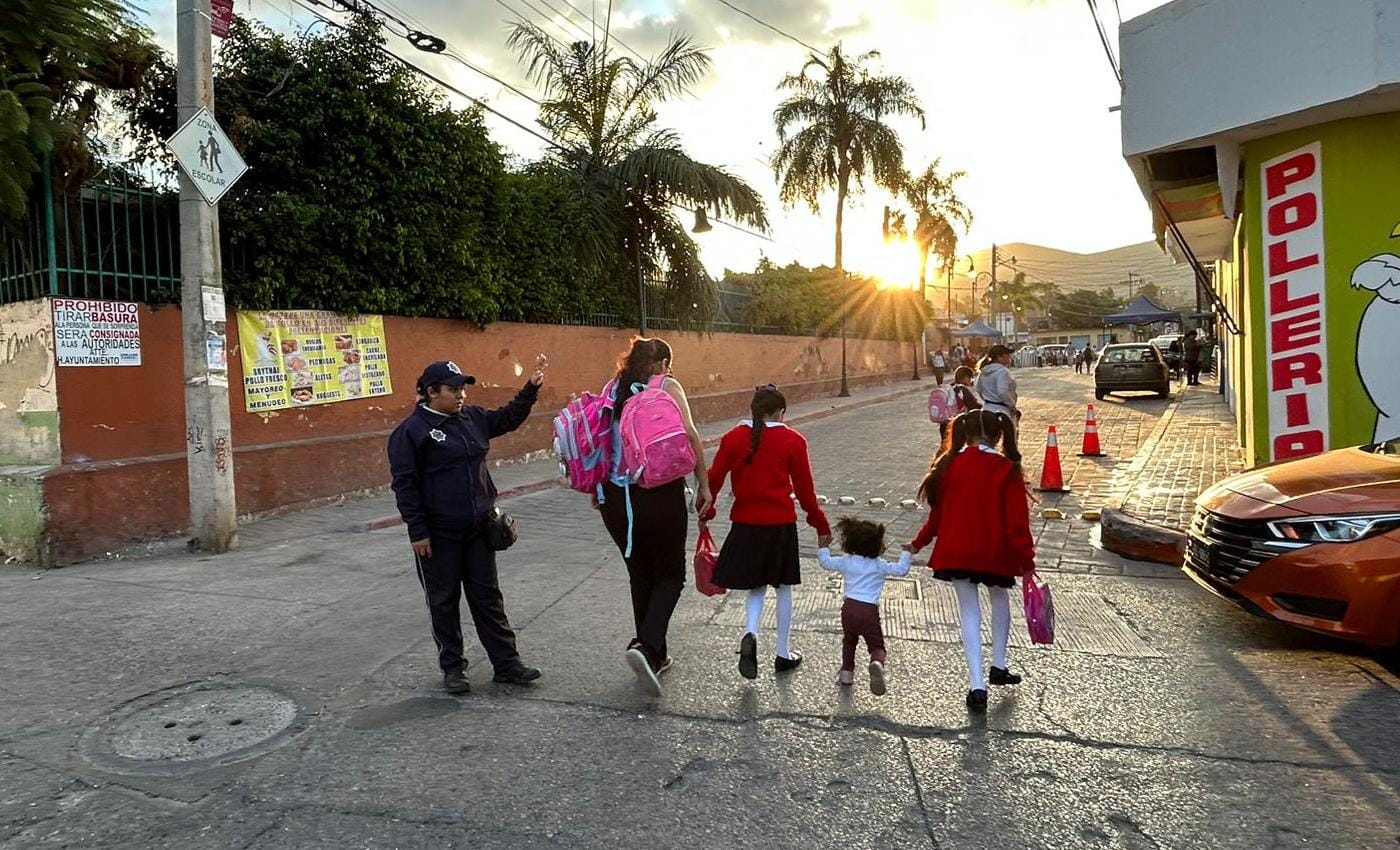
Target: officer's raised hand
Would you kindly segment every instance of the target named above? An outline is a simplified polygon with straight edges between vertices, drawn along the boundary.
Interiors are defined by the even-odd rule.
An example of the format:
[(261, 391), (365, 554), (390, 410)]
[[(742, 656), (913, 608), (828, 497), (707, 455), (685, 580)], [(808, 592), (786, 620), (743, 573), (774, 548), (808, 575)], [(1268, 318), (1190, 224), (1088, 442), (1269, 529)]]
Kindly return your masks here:
[(535, 368), (529, 382), (534, 386), (539, 387), (543, 384), (548, 366), (548, 359), (546, 355), (541, 353), (537, 357)]

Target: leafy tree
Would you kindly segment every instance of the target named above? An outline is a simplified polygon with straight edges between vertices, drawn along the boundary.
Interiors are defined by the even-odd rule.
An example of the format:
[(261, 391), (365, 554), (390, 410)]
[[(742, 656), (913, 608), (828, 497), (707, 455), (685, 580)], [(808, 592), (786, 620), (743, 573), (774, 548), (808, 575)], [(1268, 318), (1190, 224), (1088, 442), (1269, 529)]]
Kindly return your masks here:
[(95, 126), (103, 93), (136, 88), (160, 55), (148, 32), (130, 20), (128, 7), (119, 0), (28, 0), (0, 3), (0, 227), (17, 228), (23, 218), (34, 175), (40, 171), (42, 155), (52, 155), (54, 176), (60, 186), (74, 187), (97, 169), (86, 135)]
[(1064, 330), (1099, 327), (1103, 325), (1103, 318), (1124, 308), (1126, 302), (1111, 289), (1107, 288), (1098, 291), (1083, 289), (1061, 290), (1050, 299), (1048, 306), (1049, 317), (1054, 330)]
[(698, 322), (707, 318), (714, 305), (713, 282), (701, 263), (697, 246), (673, 209), (708, 208), (749, 225), (766, 230), (768, 223), (762, 199), (746, 182), (718, 167), (696, 161), (684, 150), (678, 133), (657, 126), (656, 106), (686, 93), (710, 71), (710, 57), (685, 37), (676, 35), (654, 59), (642, 64), (613, 52), (607, 42), (578, 41), (563, 47), (536, 26), (522, 23), (513, 28), (507, 42), (519, 55), (533, 81), (546, 92), (538, 121), (557, 146), (546, 157), (543, 165), (571, 181), (586, 208), (589, 230), (596, 236), (591, 248), (591, 267), (617, 283), (618, 293), (634, 291), (639, 276), (660, 283), (667, 301), (693, 305), (695, 312), (680, 314)]
[(750, 294), (743, 316), (743, 322), (760, 327), (774, 327), (784, 333), (829, 335), (839, 324), (843, 310), (848, 311), (849, 332), (856, 337), (908, 340), (912, 328), (921, 328), (926, 317), (918, 308), (916, 294), (908, 290), (881, 290), (873, 278), (846, 275), (828, 267), (807, 268), (795, 262), (781, 267), (764, 258), (752, 273), (727, 272), (721, 284), (726, 288)]
[(772, 163), (780, 185), (780, 200), (789, 207), (802, 200), (816, 213), (821, 193), (834, 188), (837, 194), (835, 220), (835, 269), (843, 271), (843, 225), (845, 204), (850, 192), (862, 190), (865, 178), (893, 192), (899, 189), (904, 178), (903, 147), (896, 131), (885, 122), (889, 117), (901, 115), (918, 117), (922, 123), (925, 114), (912, 85), (899, 76), (880, 76), (867, 67), (880, 55), (873, 51), (850, 60), (838, 43), (825, 57), (809, 56), (800, 73), (787, 75), (777, 89), (791, 94), (775, 109), (774, 120), (781, 145)]
[(919, 283), (922, 291), (925, 284), (928, 261), (931, 254), (939, 258), (941, 272), (949, 271), (957, 255), (959, 228), (965, 233), (972, 223), (973, 214), (956, 193), (954, 184), (967, 175), (961, 169), (947, 174), (940, 173), (941, 160), (937, 158), (918, 176), (906, 176), (903, 182), (902, 193), (915, 218), (913, 236), (920, 253)]
[[(343, 30), (286, 37), (238, 19), (215, 68), (218, 117), (251, 169), (220, 205), (228, 290), (232, 302), (244, 308), (317, 308), (341, 312), (456, 317), (484, 323), (499, 319), (558, 318), (566, 307), (582, 313), (598, 306), (597, 282), (572, 262), (582, 237), (584, 208), (570, 186), (535, 169), (508, 175), (502, 152), (488, 136), (479, 111), (453, 109), (411, 71), (384, 54), (378, 22), (365, 16)], [(167, 66), (151, 86), (127, 99), (148, 158), (163, 159), (161, 140), (176, 128), (174, 80)]]

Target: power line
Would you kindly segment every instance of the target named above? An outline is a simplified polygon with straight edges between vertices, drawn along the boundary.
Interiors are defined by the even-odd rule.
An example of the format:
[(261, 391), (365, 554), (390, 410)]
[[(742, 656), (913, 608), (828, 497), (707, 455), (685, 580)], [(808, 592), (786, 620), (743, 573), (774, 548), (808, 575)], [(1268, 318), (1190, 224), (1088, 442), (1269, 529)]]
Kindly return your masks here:
[[(587, 37), (596, 42), (596, 21), (589, 20), (582, 11), (569, 0), (557, 0), (568, 10), (572, 10), (577, 13), (580, 19), (587, 20), (594, 28), (594, 32)], [(610, 41), (615, 41), (640, 61), (644, 63), (648, 62), (647, 58), (629, 45), (616, 35), (609, 33), (608, 37)], [(559, 11), (553, 4), (552, 0), (539, 0), (554, 10)], [(566, 20), (572, 20), (565, 11), (563, 14)]]
[(825, 51), (813, 46), (799, 38), (758, 17), (726, 0), (718, 0), (716, 1), (776, 33), (804, 47), (819, 56), (825, 55)]
[(1121, 69), (1110, 45), (1110, 41), (1100, 16), (1095, 0), (1085, 0), (1087, 2), (1102, 44), (1115, 77), (1121, 87), (1123, 80)]

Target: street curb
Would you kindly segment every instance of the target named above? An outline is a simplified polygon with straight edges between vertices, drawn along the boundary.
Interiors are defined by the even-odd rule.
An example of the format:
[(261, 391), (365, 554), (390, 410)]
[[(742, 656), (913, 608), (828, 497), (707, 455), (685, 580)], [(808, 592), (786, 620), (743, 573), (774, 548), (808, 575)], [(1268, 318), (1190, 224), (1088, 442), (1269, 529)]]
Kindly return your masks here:
[[(1104, 549), (1129, 559), (1179, 567), (1184, 561), (1187, 537), (1183, 530), (1146, 521), (1125, 511), (1121, 500), (1115, 504), (1106, 505), (1101, 512), (1100, 529), (1101, 543)], [(1136, 453), (1126, 472), (1134, 481), (1131, 489), (1136, 487), (1136, 478), (1143, 471), (1179, 410), (1185, 390), (1178, 392), (1154, 429)]]
[[(898, 399), (925, 390), (922, 385), (843, 405), (835, 405), (828, 409), (789, 418), (787, 422), (793, 425), (822, 420), (837, 415)], [(545, 479), (513, 487), (498, 493), (497, 501), (503, 501), (564, 486), (556, 475)], [(363, 533), (391, 528), (403, 524), (403, 520), (398, 513), (352, 524), (347, 530), (354, 533)], [(707, 449), (718, 445), (722, 437), (715, 437), (703, 440), (703, 444)]]

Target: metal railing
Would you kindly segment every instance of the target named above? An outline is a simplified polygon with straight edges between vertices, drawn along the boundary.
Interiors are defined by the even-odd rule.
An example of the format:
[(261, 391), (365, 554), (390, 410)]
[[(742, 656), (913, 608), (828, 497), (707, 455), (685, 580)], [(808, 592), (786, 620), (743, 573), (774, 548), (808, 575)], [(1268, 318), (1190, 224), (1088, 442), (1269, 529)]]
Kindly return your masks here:
[(39, 188), (29, 208), (28, 219), (21, 233), (4, 232), (5, 244), (0, 256), (0, 304), (49, 296), (165, 303), (177, 300), (180, 280), (178, 248), (178, 198), (174, 192), (151, 188), (120, 172), (84, 183), (76, 194), (55, 191), (48, 161), (44, 162)]

